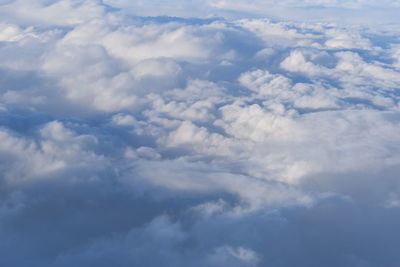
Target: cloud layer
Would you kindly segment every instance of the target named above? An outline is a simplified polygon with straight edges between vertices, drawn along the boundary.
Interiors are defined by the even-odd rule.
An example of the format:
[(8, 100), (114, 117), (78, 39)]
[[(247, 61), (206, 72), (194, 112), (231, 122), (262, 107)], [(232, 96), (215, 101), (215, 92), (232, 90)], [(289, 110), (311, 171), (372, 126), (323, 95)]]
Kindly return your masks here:
[[(384, 20), (379, 26), (333, 24), (330, 20), (294, 22), (288, 10), (309, 10), (317, 7), (333, 14), (339, 9), (354, 12), (378, 7), (377, 1), (268, 1), (283, 12), (278, 16), (288, 20), (272, 20), (258, 17), (272, 11), (259, 1), (176, 1), (175, 9), (161, 8), (155, 11), (154, 6), (165, 6), (164, 1), (29, 1), (0, 0), (0, 247), (0, 266), (11, 266), (255, 266), (399, 266), (400, 185), (398, 177), (400, 170), (400, 42), (398, 28)], [(380, 1), (382, 10), (398, 8), (398, 1)], [(219, 17), (206, 15), (213, 9)]]

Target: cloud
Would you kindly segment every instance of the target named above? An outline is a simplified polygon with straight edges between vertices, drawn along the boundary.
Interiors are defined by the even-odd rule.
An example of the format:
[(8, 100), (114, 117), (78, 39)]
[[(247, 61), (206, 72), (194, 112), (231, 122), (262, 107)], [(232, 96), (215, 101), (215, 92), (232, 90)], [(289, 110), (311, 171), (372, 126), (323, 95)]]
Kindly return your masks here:
[(101, 1), (96, 0), (86, 1), (79, 0), (65, 1), (30, 1), (32, 0), (24, 1), (6, 1), (8, 0), (0, 2), (2, 9), (1, 13), (5, 15), (5, 17), (13, 21), (17, 21), (23, 24), (36, 23), (41, 23), (49, 25), (65, 26), (72, 25), (76, 25), (92, 19), (100, 18), (105, 15), (105, 8), (101, 5)]
[[(399, 223), (400, 118), (399, 93), (400, 83), (398, 25), (391, 20), (399, 7), (397, 1), (189, 1), (96, 1), (64, 0), (36, 1), (0, 0), (0, 239), (0, 266), (216, 266), (397, 266), (399, 239), (396, 229)], [(383, 13), (388, 18), (375, 23)]]
[(204, 1), (194, 0), (188, 1), (178, 0), (174, 0), (172, 5), (164, 1), (137, 1), (133, 2), (128, 0), (105, 0), (104, 3), (111, 6), (123, 9), (125, 13), (146, 16), (174, 16), (190, 18), (197, 17), (201, 17), (206, 18), (218, 16), (233, 18), (253, 18), (268, 17), (281, 20), (294, 20), (299, 22), (310, 21), (328, 21), (346, 25), (346, 23), (368, 24), (373, 25), (391, 23), (396, 23), (397, 14), (400, 6), (398, 0), (387, 0), (383, 1), (373, 0), (354, 0), (350, 1), (332, 0), (286, 0), (282, 1), (274, 0), (211, 0)]

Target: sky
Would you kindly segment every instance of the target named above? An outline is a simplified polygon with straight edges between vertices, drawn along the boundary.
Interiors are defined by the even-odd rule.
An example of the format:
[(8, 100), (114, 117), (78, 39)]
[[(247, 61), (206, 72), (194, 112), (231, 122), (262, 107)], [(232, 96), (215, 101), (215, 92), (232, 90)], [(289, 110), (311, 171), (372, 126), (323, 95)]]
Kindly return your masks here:
[(0, 266), (63, 267), (202, 266), (223, 267), (397, 267), (400, 263), (400, 83), (400, 26), (396, 19), (400, 11), (399, 0), (282, 0), (190, 0), (137, 0), (0, 0)]

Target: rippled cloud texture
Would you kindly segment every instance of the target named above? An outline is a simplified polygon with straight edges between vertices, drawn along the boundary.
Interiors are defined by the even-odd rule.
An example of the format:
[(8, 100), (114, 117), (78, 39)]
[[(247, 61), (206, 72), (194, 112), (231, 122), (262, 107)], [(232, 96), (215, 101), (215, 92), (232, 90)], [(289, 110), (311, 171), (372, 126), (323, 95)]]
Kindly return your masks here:
[[(400, 263), (400, 81), (400, 30), (390, 17), (399, 9), (399, 1), (243, 1), (190, 1), (0, 0), (0, 266), (65, 267), (185, 266), (358, 267), (397, 267)], [(340, 14), (354, 23), (350, 24), (317, 17), (327, 14)], [(377, 18), (374, 12), (388, 15), (376, 25), (370, 25)], [(306, 11), (317, 16), (297, 21)], [(360, 20), (351, 16), (357, 12), (365, 14)], [(273, 19), (267, 15), (274, 9), (279, 10)]]

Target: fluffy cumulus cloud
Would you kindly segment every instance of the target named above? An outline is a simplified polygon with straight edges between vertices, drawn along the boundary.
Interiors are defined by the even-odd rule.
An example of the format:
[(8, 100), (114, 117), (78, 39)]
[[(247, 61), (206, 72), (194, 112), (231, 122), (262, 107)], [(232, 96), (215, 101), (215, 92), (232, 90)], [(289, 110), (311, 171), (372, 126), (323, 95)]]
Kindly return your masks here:
[(186, 1), (62, 0), (40, 1), (0, 0), (0, 266), (64, 267), (71, 266), (195, 266), (256, 266), (397, 267), (399, 263), (400, 230), (400, 31), (393, 15), (400, 9), (399, 1), (256, 1)]

